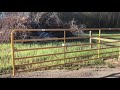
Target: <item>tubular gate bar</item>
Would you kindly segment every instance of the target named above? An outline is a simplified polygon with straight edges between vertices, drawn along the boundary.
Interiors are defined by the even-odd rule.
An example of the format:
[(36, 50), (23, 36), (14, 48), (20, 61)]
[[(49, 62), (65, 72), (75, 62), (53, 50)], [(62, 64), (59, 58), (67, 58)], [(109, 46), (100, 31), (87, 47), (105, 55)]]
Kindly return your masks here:
[[(116, 48), (114, 47), (103, 48), (102, 49), (101, 44), (113, 43), (117, 43), (115, 42), (119, 43), (119, 40), (117, 40), (113, 42), (101, 43), (101, 31), (104, 30), (120, 30), (120, 28), (85, 28), (81, 29), (21, 29), (13, 30), (11, 33), (11, 45), (12, 59), (13, 75), (14, 77), (16, 72), (20, 72), (32, 70), (36, 70), (42, 68), (50, 67), (55, 66), (63, 65), (71, 63), (76, 63), (86, 61), (98, 59), (101, 59), (100, 55), (103, 54), (107, 54), (105, 53), (100, 53), (100, 50), (105, 49), (112, 48)], [(64, 37), (62, 38), (49, 38), (31, 39), (19, 40), (15, 40), (14, 34), (17, 32), (23, 32), (25, 31), (30, 32), (45, 31), (43, 32), (50, 31), (58, 31), (56, 32), (63, 31), (64, 33)], [(21, 49), (16, 49), (15, 44), (15, 42), (24, 42), (39, 41), (47, 41), (49, 40), (63, 40), (64, 44), (63, 46), (61, 45), (62, 46), (57, 46), (45, 47), (37, 48)], [(64, 49), (63, 52), (59, 53), (51, 54), (40, 55), (32, 56), (24, 57), (16, 58), (15, 55), (16, 52), (26, 51), (39, 50), (47, 49), (51, 49), (53, 48), (62, 48)], [(15, 61), (29, 58), (32, 58), (44, 56), (59, 55), (59, 54), (63, 54), (64, 56), (62, 59), (52, 60), (47, 61), (39, 62), (24, 64), (16, 65)], [(99, 57), (92, 59), (86, 60), (82, 60), (71, 62), (66, 63), (66, 59), (70, 59), (75, 58), (84, 57), (86, 56), (87, 58), (87, 55), (82, 55), (75, 57), (66, 57), (66, 56), (68, 53), (83, 52), (87, 51), (91, 51), (93, 50), (97, 50), (98, 53), (93, 55), (97, 55)], [(16, 67), (30, 65), (42, 63), (47, 62), (53, 62), (58, 60), (64, 60), (64, 63), (62, 64), (53, 65), (49, 66), (45, 66), (43, 67), (26, 70), (21, 71), (17, 71)], [(90, 31), (90, 35), (86, 36), (74, 37), (68, 37), (67, 39), (66, 34), (66, 32), (69, 31), (80, 31), (78, 30)], [(66, 40), (75, 39), (79, 39), (82, 38), (90, 38), (90, 44), (79, 44), (69, 45), (67, 46)], [(67, 47), (81, 46), (82, 45), (89, 45), (91, 49), (85, 50), (67, 51)], [(96, 31), (94, 30), (99, 31), (99, 33), (97, 37), (98, 43), (96, 43), (97, 45), (97, 49), (92, 48), (94, 44), (91, 40), (96, 36), (92, 36), (91, 31)], [(111, 37), (109, 36), (102, 36), (105, 38)], [(112, 52), (106, 52), (109, 53), (114, 53)], [(116, 36), (120, 36), (120, 35), (114, 35)], [(120, 46), (115, 46), (119, 48)], [(118, 51), (113, 51), (116, 52), (120, 52)], [(106, 58), (110, 58), (108, 57), (103, 57)], [(112, 55), (115, 56), (117, 55)], [(88, 56), (90, 56), (89, 54)]]

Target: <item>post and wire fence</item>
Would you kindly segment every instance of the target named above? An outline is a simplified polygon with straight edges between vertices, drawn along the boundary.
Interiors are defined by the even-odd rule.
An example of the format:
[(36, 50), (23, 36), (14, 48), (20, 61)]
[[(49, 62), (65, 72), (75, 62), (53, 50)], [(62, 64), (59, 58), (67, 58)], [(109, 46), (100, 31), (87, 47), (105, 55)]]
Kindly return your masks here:
[[(120, 30), (120, 28), (87, 28), (83, 29), (76, 29), (79, 30), (81, 30), (87, 32), (87, 34), (80, 36), (82, 35), (70, 37), (67, 37), (67, 32), (76, 31), (76, 30), (72, 29), (25, 29), (13, 30), (11, 34), (11, 44), (12, 58), (13, 76), (15, 76), (15, 73), (20, 72), (32, 71), (51, 67), (64, 65), (68, 64), (79, 63), (96, 60), (101, 60), (105, 59), (114, 58), (118, 59), (119, 55), (119, 39), (120, 35), (117, 33), (118, 34), (113, 34), (111, 30), (118, 31)], [(64, 36), (59, 38), (54, 37), (52, 38), (47, 38), (29, 39), (15, 39), (15, 38), (14, 34), (18, 32), (44, 32), (63, 32)], [(112, 34), (103, 33), (102, 35), (102, 31), (111, 32)], [(31, 43), (33, 42), (37, 42), (37, 44), (35, 43)], [(47, 41), (51, 41), (52, 42), (47, 42)], [(18, 45), (21, 44), (22, 44), (22, 46)], [(90, 35), (89, 33), (90, 31)], [(33, 48), (32, 46), (33, 44)]]

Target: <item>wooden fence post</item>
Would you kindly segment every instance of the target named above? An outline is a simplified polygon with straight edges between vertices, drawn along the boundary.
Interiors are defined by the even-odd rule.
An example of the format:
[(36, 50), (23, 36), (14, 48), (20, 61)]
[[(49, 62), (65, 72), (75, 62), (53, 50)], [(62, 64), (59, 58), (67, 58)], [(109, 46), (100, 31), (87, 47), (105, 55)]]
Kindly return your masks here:
[(92, 31), (89, 31), (89, 38), (90, 48), (92, 48)]
[(100, 58), (100, 40), (101, 34), (101, 30), (99, 30), (99, 34), (98, 43), (98, 58)]

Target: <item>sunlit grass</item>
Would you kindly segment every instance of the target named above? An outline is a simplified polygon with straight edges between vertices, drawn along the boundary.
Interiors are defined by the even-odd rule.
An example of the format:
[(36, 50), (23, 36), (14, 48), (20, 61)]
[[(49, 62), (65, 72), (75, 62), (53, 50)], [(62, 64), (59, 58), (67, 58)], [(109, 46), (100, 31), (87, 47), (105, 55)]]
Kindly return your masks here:
[[(19, 59), (15, 60), (15, 64), (18, 65), (26, 64), (30, 63), (34, 63), (39, 62), (39, 64), (35, 64), (29, 65), (24, 66), (16, 67), (16, 69), (26, 69), (42, 67), (55, 65), (59, 64), (63, 64), (73, 62), (77, 62), (77, 68), (81, 67), (82, 66), (97, 65), (104, 64), (103, 58), (106, 57), (112, 58), (116, 58), (117, 59), (119, 55), (119, 47), (109, 48), (107, 47), (112, 47), (115, 45), (119, 46), (119, 43), (100, 44), (101, 48), (107, 48), (105, 49), (100, 49), (100, 53), (104, 53), (105, 54), (100, 54), (100, 59), (96, 59), (98, 58), (98, 50), (91, 50), (93, 49), (97, 49), (98, 47), (99, 46), (95, 43), (99, 42), (96, 40), (91, 40), (93, 41), (95, 45), (92, 46), (92, 48), (90, 48), (90, 45), (82, 45), (85, 44), (89, 44), (89, 39), (87, 38), (88, 39), (72, 40), (67, 41), (65, 42), (70, 44), (70, 45), (74, 45), (79, 44), (79, 46), (67, 46), (66, 51), (66, 54), (62, 54), (54, 55), (44, 56), (31, 58), (27, 58), (28, 57), (32, 56), (45, 55), (49, 54), (64, 53), (64, 47), (56, 48), (41, 49), (25, 51), (15, 52), (15, 58), (19, 58), (26, 57), (26, 58), (27, 59)], [(8, 72), (9, 73), (12, 69), (12, 64), (11, 51), (11, 47), (10, 43), (2, 43), (4, 44), (0, 44), (0, 73)], [(46, 47), (61, 46), (64, 42), (62, 41), (54, 41), (50, 42), (45, 42), (21, 43), (15, 43), (15, 48), (18, 49), (24, 49), (41, 48)], [(102, 36), (100, 37), (105, 36), (113, 36), (109, 39), (114, 39), (119, 40), (120, 38), (119, 38), (120, 36), (116, 36), (119, 35), (120, 35), (120, 34), (117, 33), (113, 35), (112, 33), (107, 34), (105, 33), (100, 35)], [(65, 65), (64, 65), (60, 68), (69, 68), (73, 69), (75, 67), (71, 67), (76, 65), (73, 64), (69, 64), (68, 66), (70, 65), (70, 67), (65, 67), (67, 66)], [(96, 33), (95, 33), (92, 35), (98, 37), (98, 32)], [(78, 62), (76, 61), (81, 61), (84, 60), (88, 60), (90, 61), (82, 62)], [(89, 34), (85, 34), (84, 36), (89, 36)], [(70, 58), (72, 59), (65, 59), (64, 61), (64, 58)], [(89, 50), (87, 51), (82, 51), (84, 50)], [(68, 52), (72, 52), (73, 53), (67, 53)], [(75, 51), (80, 51), (78, 52), (74, 52)], [(73, 57), (75, 57), (75, 58), (71, 58)], [(51, 62), (48, 62), (49, 60)], [(46, 60), (47, 62), (45, 62)], [(112, 46), (109, 46), (110, 45)], [(62, 60), (59, 60), (60, 59)]]
[[(24, 66), (18, 67), (16, 68), (19, 69), (27, 69), (39, 67), (50, 66), (58, 64), (62, 64), (72, 62), (83, 60), (87, 60), (97, 58), (98, 56), (98, 50), (91, 50), (93, 49), (97, 49), (97, 45), (94, 45), (92, 49), (91, 49), (89, 45), (81, 45), (83, 44), (87, 44), (87, 42), (82, 43), (80, 42), (68, 42), (70, 45), (75, 44), (82, 44), (79, 46), (69, 46), (66, 48), (66, 52), (79, 51), (79, 52), (70, 53), (66, 53), (65, 56), (64, 55), (64, 54), (53, 55), (47, 56), (36, 57), (32, 58), (22, 59), (16, 60), (15, 63), (17, 65), (31, 63), (40, 62), (44, 62), (44, 63), (35, 64), (31, 65), (27, 65), (23, 67)], [(1, 46), (2, 48), (0, 50), (1, 54), (0, 55), (0, 73), (7, 71), (9, 72), (12, 68), (12, 61), (10, 48), (10, 44), (2, 44)], [(49, 54), (63, 53), (64, 51), (64, 47), (60, 47), (62, 48), (54, 48), (35, 50), (25, 51), (15, 52), (15, 58), (17, 58), (33, 56)], [(23, 49), (38, 48), (47, 47), (56, 46), (60, 46), (64, 43), (62, 42), (52, 42), (44, 44), (36, 43), (20, 44), (15, 44), (16, 49)], [(110, 56), (117, 58), (117, 56), (112, 56), (113, 55), (118, 55), (119, 53), (113, 51), (119, 51), (119, 49), (117, 48), (113, 48), (109, 49), (101, 49), (100, 52), (101, 53), (106, 53), (106, 54), (100, 55), (100, 57), (103, 57)], [(103, 61), (95, 59), (95, 60), (87, 62), (87, 63), (83, 65), (85, 65), (95, 64), (103, 62)], [(43, 61), (48, 61), (50, 60), (55, 60), (57, 61), (46, 62)], [(106, 46), (106, 45), (101, 45), (101, 48), (107, 47)], [(68, 59), (64, 60), (64, 57), (66, 58), (70, 58), (71, 56), (71, 59)], [(88, 51), (80, 51), (82, 50), (90, 50)], [(112, 53), (108, 53), (106, 52), (114, 52)], [(63, 59), (58, 61), (57, 59)], [(76, 57), (77, 58), (72, 58), (72, 57)], [(80, 64), (79, 62), (77, 63)], [(97, 55), (94, 55), (95, 54)], [(81, 64), (82, 65), (84, 64)]]

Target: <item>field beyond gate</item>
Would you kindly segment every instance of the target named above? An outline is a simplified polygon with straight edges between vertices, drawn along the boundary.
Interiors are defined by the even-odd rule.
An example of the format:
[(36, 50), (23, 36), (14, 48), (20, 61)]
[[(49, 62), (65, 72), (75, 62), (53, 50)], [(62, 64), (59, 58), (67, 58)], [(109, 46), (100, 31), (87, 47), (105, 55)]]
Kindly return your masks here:
[[(11, 34), (11, 41), (12, 59), (10, 53), (9, 54), (9, 64), (12, 69), (13, 67), (13, 76), (18, 72), (32, 71), (35, 70), (43, 69), (47, 68), (48, 69), (54, 66), (59, 66), (63, 65), (70, 66), (74, 63), (77, 63), (79, 66), (85, 64), (97, 64), (104, 63), (104, 59), (105, 60), (112, 58), (119, 60), (119, 39), (120, 35), (119, 32), (120, 28), (89, 28), (91, 29), (85, 28), (86, 29), (81, 29), (77, 31), (83, 30), (85, 34), (81, 34), (75, 37), (67, 37), (66, 35), (68, 31), (75, 31), (77, 30), (67, 29), (27, 29), (17, 30), (13, 30)], [(63, 32), (64, 36), (63, 34), (64, 37), (59, 38), (55, 37), (51, 38), (40, 38), (24, 39), (20, 40), (15, 38), (14, 35), (17, 32), (39, 32), (37, 31), (47, 32), (51, 31), (56, 32)], [(1, 55), (1, 60), (5, 59), (5, 55)], [(2, 44), (2, 49), (6, 46), (7, 48), (7, 44)], [(109, 41), (105, 41), (101, 39), (106, 39)], [(9, 46), (11, 45), (9, 44), (8, 44)], [(91, 32), (92, 30), (92, 34)], [(90, 35), (89, 33), (90, 31)]]

